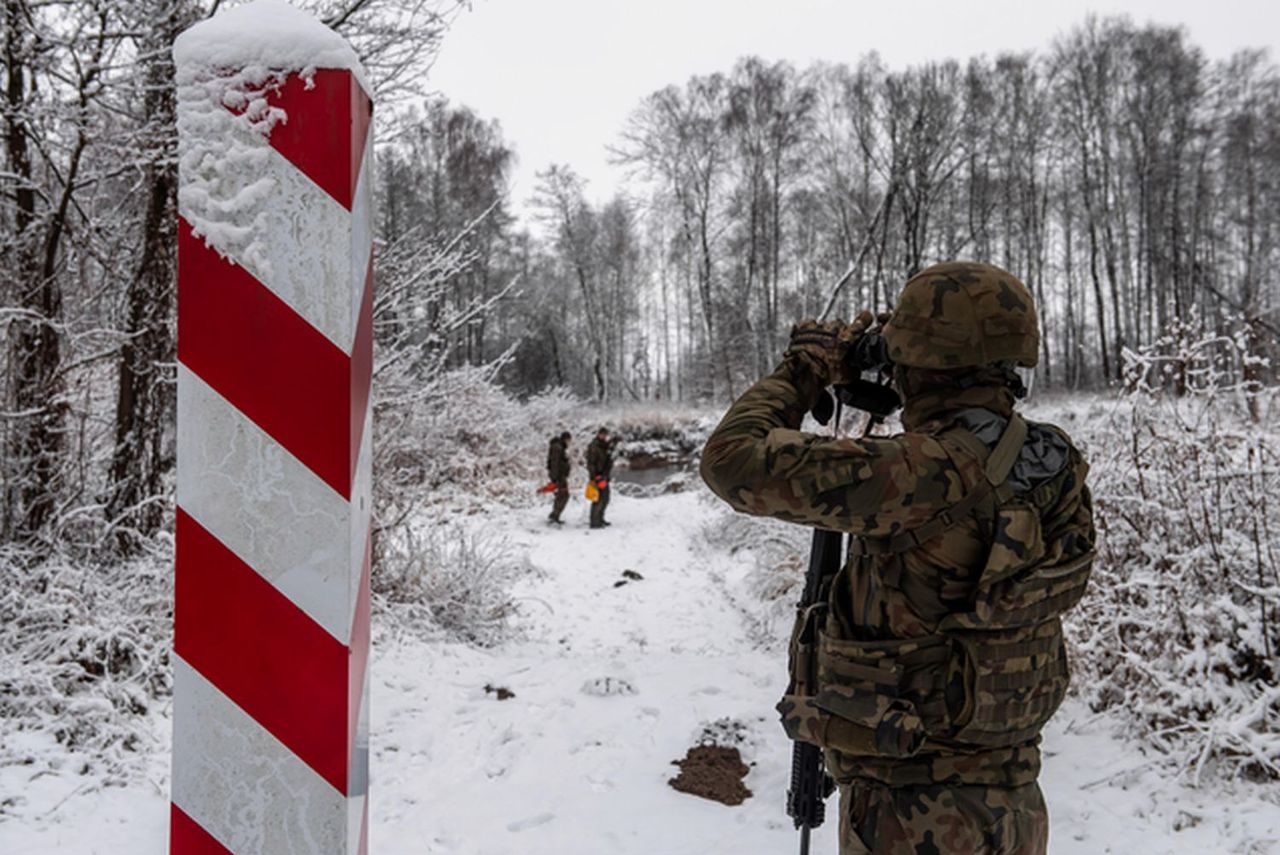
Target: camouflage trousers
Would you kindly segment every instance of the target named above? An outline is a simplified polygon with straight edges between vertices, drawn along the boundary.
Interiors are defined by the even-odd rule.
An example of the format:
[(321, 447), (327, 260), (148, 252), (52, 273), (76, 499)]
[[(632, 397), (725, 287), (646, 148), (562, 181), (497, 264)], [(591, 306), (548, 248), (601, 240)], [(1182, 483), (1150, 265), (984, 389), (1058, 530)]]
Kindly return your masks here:
[(570, 494), (567, 480), (562, 479), (555, 482), (556, 488), (554, 495), (553, 507), (548, 519), (558, 521), (570, 498)]
[(859, 780), (840, 788), (840, 855), (1032, 855), (1046, 855), (1049, 817), (1042, 794), (1036, 782), (1016, 787), (934, 785), (892, 788), (876, 782)]
[(605, 523), (604, 517), (605, 511), (609, 503), (611, 487), (599, 488), (599, 495), (597, 501), (591, 503), (589, 518), (590, 527), (595, 528), (603, 527)]

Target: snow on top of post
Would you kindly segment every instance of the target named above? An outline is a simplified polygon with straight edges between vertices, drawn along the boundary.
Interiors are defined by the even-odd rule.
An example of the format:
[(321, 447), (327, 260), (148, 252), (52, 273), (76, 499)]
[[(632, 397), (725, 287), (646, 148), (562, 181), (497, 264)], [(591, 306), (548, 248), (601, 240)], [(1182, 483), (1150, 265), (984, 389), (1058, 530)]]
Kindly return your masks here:
[(218, 14), (187, 29), (174, 41), (173, 56), (178, 66), (232, 69), (258, 67), (280, 71), (308, 72), (317, 68), (349, 69), (367, 93), (372, 94), (367, 75), (354, 50), (344, 38), (307, 13), (282, 0), (253, 0)]
[(299, 201), (289, 196), (296, 188), (271, 173), (269, 138), (274, 127), (288, 121), (288, 114), (270, 98), (294, 74), (308, 81), (319, 68), (349, 70), (368, 95), (373, 93), (355, 51), (342, 37), (309, 14), (281, 0), (252, 0), (191, 27), (176, 39), (172, 52), (176, 65), (179, 172), (178, 207), (196, 237), (261, 278), (272, 274), (272, 253), (268, 244), (268, 212), (273, 206), (284, 211)]

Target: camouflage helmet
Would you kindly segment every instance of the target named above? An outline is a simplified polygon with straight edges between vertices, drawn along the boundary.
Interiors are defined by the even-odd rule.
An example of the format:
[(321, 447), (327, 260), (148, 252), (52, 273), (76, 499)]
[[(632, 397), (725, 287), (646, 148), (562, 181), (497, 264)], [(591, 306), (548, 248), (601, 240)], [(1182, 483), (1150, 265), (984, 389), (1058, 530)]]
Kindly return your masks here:
[(974, 262), (946, 262), (926, 268), (908, 281), (883, 332), (890, 360), (899, 365), (931, 369), (952, 369), (1008, 361), (1032, 368), (1038, 362), (1039, 334), (1034, 303), (1027, 287), (1010, 273), (998, 267)]

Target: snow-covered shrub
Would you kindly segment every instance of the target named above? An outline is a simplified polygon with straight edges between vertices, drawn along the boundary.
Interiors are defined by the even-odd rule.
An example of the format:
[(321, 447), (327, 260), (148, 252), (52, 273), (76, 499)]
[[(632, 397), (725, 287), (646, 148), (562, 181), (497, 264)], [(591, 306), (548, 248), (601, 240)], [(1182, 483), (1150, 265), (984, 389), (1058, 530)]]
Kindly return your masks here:
[(438, 630), (451, 638), (483, 646), (499, 642), (515, 609), (511, 584), (528, 571), (528, 565), (503, 538), (486, 530), (475, 531), (458, 525), (428, 529), (425, 534), (406, 526), (394, 546), (387, 550), (380, 572), (371, 580), (380, 615), (404, 627), (429, 633)]
[(375, 560), (371, 584), (387, 606), (386, 617), (406, 616), (420, 628), (442, 630), (452, 637), (485, 645), (498, 639), (510, 609), (508, 583), (523, 567), (503, 541), (455, 527), (424, 531), (420, 522), (426, 514), (493, 513), (506, 506), (528, 504), (537, 498), (535, 490), (544, 481), (548, 437), (562, 430), (575, 403), (570, 397), (555, 392), (521, 403), (496, 386), (484, 369), (468, 368), (441, 372), (430, 380), (432, 395), (415, 397), (413, 406), (384, 405), (375, 429)]
[(1226, 327), (1220, 331), (1206, 332), (1199, 321), (1173, 320), (1154, 342), (1124, 353), (1125, 391), (1154, 397), (1171, 394), (1177, 397), (1193, 396), (1242, 409), (1257, 423), (1274, 405), (1279, 387), (1268, 387), (1263, 381), (1272, 366), (1265, 352), (1273, 336), (1265, 336), (1259, 324), (1228, 317)]
[(114, 773), (133, 767), (137, 754), (152, 737), (144, 718), (157, 702), (171, 693), (169, 653), (172, 639), (172, 540), (162, 536), (153, 543), (152, 550), (126, 562), (95, 562), (60, 551), (37, 552), (10, 545), (0, 553), (0, 764), (38, 762), (37, 758), (26, 757), (3, 732), (46, 731), (68, 750), (83, 752), (86, 764)]
[(726, 595), (747, 621), (752, 638), (762, 645), (784, 644), (789, 636), (798, 598), (803, 584), (811, 535), (811, 529), (775, 520), (748, 516), (723, 509), (703, 531), (709, 566), (721, 578)]
[(574, 402), (566, 396), (552, 394), (536, 399), (532, 404), (522, 404), (472, 369), (452, 371), (444, 381), (449, 388), (437, 407), (421, 414), (418, 422), (425, 445), (427, 481), (436, 489), (456, 486), (470, 492), (498, 498), (527, 495), (530, 482), (543, 478), (549, 437), (559, 429), (563, 416)]
[(588, 416), (597, 420), (599, 425), (591, 424), (588, 429), (593, 432), (600, 425), (607, 426), (619, 441), (618, 450), (621, 457), (628, 458), (644, 453), (665, 454), (691, 458), (699, 452), (717, 421), (713, 415), (694, 409), (630, 405), (586, 411)]
[[(1196, 779), (1207, 769), (1269, 777), (1280, 776), (1280, 496), (1280, 431), (1251, 424), (1248, 417), (1260, 389), (1243, 398), (1240, 388), (1222, 386), (1210, 374), (1187, 370), (1188, 382), (1167, 396), (1159, 383), (1133, 382), (1130, 393), (1082, 426), (1080, 436), (1088, 445), (1100, 553), (1088, 594), (1069, 622), (1075, 650), (1076, 686), (1096, 709), (1124, 709), (1134, 726), (1178, 768)], [(1130, 377), (1149, 378), (1162, 371), (1163, 356), (1150, 365), (1142, 355), (1130, 354)]]

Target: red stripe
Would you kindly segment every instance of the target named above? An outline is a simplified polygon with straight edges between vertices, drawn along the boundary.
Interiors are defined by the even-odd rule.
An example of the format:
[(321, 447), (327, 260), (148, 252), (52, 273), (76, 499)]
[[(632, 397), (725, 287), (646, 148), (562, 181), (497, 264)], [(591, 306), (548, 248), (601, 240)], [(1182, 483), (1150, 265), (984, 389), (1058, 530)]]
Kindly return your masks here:
[[(179, 225), (178, 359), (345, 498), (350, 499), (353, 410), (352, 359), (240, 266), (227, 260), (195, 236), (184, 218)], [(358, 392), (367, 401), (367, 377)], [(361, 403), (358, 411), (363, 424), (365, 404)]]
[[(372, 100), (359, 84), (354, 75), (350, 75), (349, 94), (351, 107), (350, 146), (350, 177), (351, 197), (353, 198), (362, 171), (365, 149), (369, 142), (373, 108)], [(367, 215), (372, 216), (372, 211)]]
[(361, 169), (372, 113), (372, 103), (349, 70), (318, 69), (309, 83), (298, 74), (290, 75), (279, 89), (267, 95), (270, 104), (285, 111), (288, 119), (272, 128), (269, 141), (274, 148), (343, 206), (350, 210)]
[(364, 561), (350, 638), (348, 677), (348, 724), (347, 747), (348, 756), (354, 756), (355, 741), (359, 723), (360, 710), (364, 694), (365, 675), (370, 651), (371, 599), (370, 588), (371, 553), (371, 526), (365, 540)]
[(370, 392), (373, 362), (373, 258), (371, 250), (364, 287), (364, 291), (350, 361), (350, 480), (354, 481), (366, 419), (366, 411)]
[(227, 849), (177, 806), (171, 804), (170, 855), (232, 855), (231, 851)]
[(345, 796), (348, 770), (348, 649), (179, 508), (176, 515), (175, 652)]

